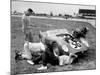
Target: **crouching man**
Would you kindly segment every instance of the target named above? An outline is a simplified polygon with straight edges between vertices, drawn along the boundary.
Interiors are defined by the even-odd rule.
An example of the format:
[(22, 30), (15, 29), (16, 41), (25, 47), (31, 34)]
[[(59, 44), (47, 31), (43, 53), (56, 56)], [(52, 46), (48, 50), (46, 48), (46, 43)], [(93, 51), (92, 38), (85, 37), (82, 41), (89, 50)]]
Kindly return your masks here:
[(45, 51), (42, 55), (41, 58), (42, 56), (42, 61), (43, 63), (41, 67), (39, 68), (38, 69), (38, 70), (42, 70), (47, 69), (47, 64), (50, 64), (56, 66), (54, 65), (59, 65), (59, 61), (58, 57), (57, 57), (54, 55), (53, 46), (54, 43), (51, 44), (50, 42), (52, 42), (48, 40), (49, 42), (46, 41), (46, 47)]
[(45, 45), (47, 45), (47, 47), (45, 51), (42, 55), (41, 58), (42, 56), (43, 65), (39, 68), (38, 69), (38, 70), (42, 70), (47, 69), (47, 65), (48, 63), (54, 66), (57, 65), (62, 65), (71, 64), (73, 62), (74, 58), (73, 56), (75, 55), (71, 54), (67, 53), (69, 52), (64, 52), (64, 51), (60, 49), (56, 42), (54, 40), (54, 43), (53, 41), (51, 45), (50, 43)]

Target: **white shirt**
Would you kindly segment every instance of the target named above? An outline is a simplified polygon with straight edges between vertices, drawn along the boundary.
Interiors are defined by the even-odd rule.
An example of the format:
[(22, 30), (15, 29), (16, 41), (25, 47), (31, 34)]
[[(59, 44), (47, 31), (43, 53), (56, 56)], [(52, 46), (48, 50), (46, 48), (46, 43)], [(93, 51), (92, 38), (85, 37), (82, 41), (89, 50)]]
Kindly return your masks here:
[(22, 28), (24, 31), (28, 29), (28, 27), (30, 24), (30, 17), (25, 15), (25, 13), (22, 17)]

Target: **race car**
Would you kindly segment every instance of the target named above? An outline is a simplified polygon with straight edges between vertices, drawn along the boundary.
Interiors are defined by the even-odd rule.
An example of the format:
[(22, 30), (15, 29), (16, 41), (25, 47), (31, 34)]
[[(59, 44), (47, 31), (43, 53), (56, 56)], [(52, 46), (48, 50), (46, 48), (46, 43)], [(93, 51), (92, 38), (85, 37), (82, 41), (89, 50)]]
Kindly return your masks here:
[(54, 41), (56, 41), (62, 48), (65, 52), (73, 53), (74, 54), (78, 52), (82, 52), (86, 51), (89, 46), (88, 41), (84, 38), (77, 39), (73, 37), (72, 33), (71, 33), (66, 29), (53, 29), (55, 30), (50, 30), (43, 32), (40, 31), (41, 37), (42, 35), (42, 41), (45, 41), (43, 39), (48, 39)]

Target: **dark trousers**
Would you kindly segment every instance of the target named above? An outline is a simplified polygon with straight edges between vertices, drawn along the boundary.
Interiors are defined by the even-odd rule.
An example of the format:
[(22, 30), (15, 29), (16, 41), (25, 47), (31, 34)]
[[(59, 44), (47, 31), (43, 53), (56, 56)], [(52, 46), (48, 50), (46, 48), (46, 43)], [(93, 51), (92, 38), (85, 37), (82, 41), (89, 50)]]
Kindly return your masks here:
[(46, 49), (46, 50), (43, 54), (42, 56), (43, 66), (47, 66), (48, 63), (52, 65), (59, 65), (59, 61), (58, 57), (55, 56), (52, 50), (51, 52), (50, 49)]
[(42, 61), (42, 55), (39, 56), (34, 58), (33, 62), (35, 63), (33, 64), (39, 64), (40, 61)]
[(41, 54), (41, 55), (37, 57), (32, 61), (36, 64), (40, 64), (39, 63), (42, 59), (43, 66), (47, 66), (48, 63), (52, 65), (59, 65), (59, 61), (58, 57), (55, 56), (53, 52), (48, 49), (46, 49), (46, 51)]

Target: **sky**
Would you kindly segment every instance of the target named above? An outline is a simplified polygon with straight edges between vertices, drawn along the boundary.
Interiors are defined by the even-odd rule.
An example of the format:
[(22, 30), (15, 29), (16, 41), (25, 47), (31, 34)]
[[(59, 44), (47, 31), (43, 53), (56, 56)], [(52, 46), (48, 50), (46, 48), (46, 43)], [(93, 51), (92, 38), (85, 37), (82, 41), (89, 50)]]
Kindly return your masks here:
[(60, 4), (48, 3), (38, 2), (34, 2), (20, 1), (12, 1), (11, 8), (12, 10), (11, 11), (17, 10), (18, 12), (22, 12), (22, 13), (28, 9), (28, 8), (32, 8), (35, 13), (45, 13), (50, 14), (50, 12), (51, 12), (56, 15), (60, 14), (58, 13), (64, 14), (68, 14), (73, 15), (74, 13), (78, 13), (78, 10), (81, 9), (95, 9), (95, 6), (82, 5), (78, 5), (66, 4)]

